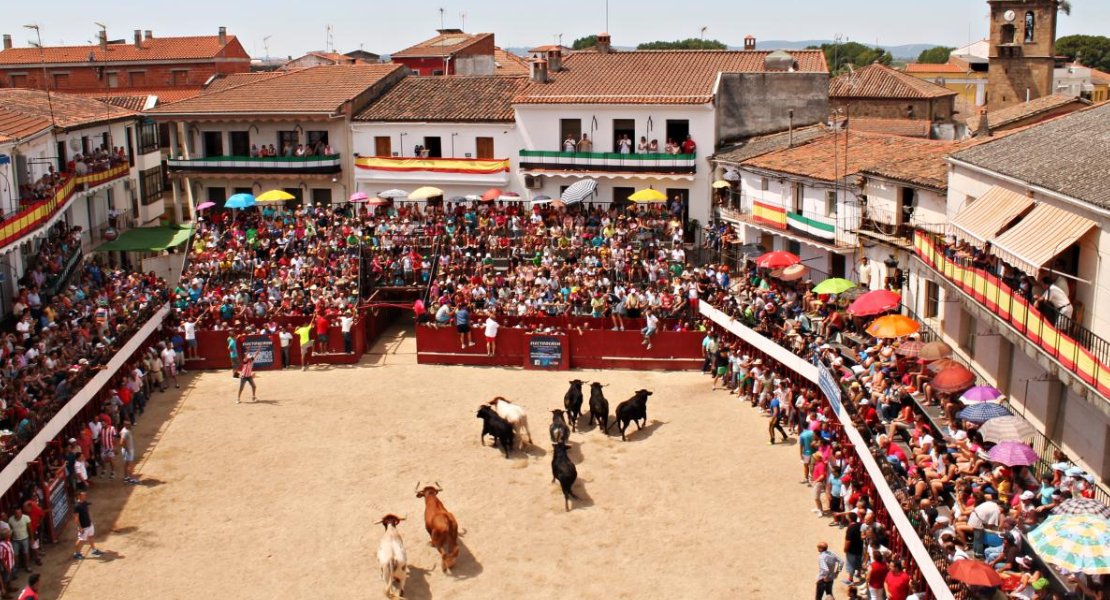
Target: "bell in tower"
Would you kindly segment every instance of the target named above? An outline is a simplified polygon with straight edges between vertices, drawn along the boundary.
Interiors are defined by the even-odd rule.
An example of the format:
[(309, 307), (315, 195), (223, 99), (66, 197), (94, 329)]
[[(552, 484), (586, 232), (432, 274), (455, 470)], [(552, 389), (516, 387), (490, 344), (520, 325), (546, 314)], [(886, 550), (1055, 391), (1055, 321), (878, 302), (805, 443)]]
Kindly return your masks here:
[(993, 111), (1051, 94), (1055, 61), (1055, 44), (1057, 15), (1059, 8), (1059, 0), (988, 0), (991, 24), (988, 81), (988, 110)]

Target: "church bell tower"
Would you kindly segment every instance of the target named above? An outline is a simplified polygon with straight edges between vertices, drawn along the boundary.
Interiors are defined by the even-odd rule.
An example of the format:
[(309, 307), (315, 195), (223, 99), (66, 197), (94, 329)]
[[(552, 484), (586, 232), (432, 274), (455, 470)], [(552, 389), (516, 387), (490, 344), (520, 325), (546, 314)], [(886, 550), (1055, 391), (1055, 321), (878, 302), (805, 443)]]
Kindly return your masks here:
[(990, 37), (987, 109), (994, 111), (1053, 93), (1053, 75), (1055, 64), (1055, 46), (1058, 0), (987, 0), (990, 7)]

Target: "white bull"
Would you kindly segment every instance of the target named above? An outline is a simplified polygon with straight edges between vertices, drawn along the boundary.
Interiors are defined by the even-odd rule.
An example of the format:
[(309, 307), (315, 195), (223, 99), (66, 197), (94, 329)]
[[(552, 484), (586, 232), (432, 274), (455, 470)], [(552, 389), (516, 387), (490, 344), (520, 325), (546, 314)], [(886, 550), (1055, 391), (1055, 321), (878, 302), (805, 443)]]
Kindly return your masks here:
[(512, 425), (514, 432), (514, 437), (520, 448), (523, 448), (526, 440), (528, 445), (534, 445), (529, 430), (526, 412), (524, 408), (509, 401), (502, 397), (496, 397), (488, 403), (496, 413)]
[(386, 582), (385, 597), (390, 598), (404, 596), (404, 587), (408, 574), (407, 559), (402, 539), (396, 527), (404, 518), (389, 514), (376, 523), (383, 524), (385, 532), (380, 542), (378, 553), (382, 580)]

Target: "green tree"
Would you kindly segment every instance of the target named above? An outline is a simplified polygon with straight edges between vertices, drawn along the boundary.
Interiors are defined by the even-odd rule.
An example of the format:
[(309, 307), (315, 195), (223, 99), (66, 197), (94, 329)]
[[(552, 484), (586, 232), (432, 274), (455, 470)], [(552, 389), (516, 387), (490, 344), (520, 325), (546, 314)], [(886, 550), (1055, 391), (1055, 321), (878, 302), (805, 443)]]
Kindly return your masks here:
[(917, 60), (918, 63), (931, 64), (943, 64), (947, 63), (951, 52), (955, 49), (951, 47), (938, 46), (921, 52)]
[(1072, 62), (1078, 62), (1083, 65), (1105, 71), (1110, 71), (1110, 38), (1104, 36), (1072, 35), (1059, 38), (1056, 43), (1056, 54), (1067, 56)]
[(717, 40), (705, 40), (697, 38), (688, 38), (683, 40), (669, 41), (657, 41), (638, 44), (637, 50), (723, 50), (727, 49), (727, 45)]
[(891, 64), (893, 60), (891, 53), (880, 48), (874, 48), (855, 42), (848, 42), (839, 44), (823, 44), (819, 47), (811, 45), (808, 49), (819, 49), (824, 52), (830, 73), (834, 76), (842, 74), (847, 71), (847, 65), (851, 64), (859, 68), (877, 62), (887, 65)]
[(588, 36), (576, 39), (572, 44), (572, 49), (577, 50), (581, 50), (597, 45), (597, 34)]

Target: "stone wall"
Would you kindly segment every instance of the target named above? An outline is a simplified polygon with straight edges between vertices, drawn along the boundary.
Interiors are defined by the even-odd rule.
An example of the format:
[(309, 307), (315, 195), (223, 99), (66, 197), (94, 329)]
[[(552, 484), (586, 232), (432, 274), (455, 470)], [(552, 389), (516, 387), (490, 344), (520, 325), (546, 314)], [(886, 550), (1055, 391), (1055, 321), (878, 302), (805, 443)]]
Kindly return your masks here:
[(718, 144), (726, 144), (748, 137), (787, 130), (791, 123), (789, 110), (793, 110), (793, 127), (800, 127), (826, 121), (828, 114), (828, 75), (823, 73), (802, 73), (773, 72), (749, 74), (722, 73), (716, 97)]

